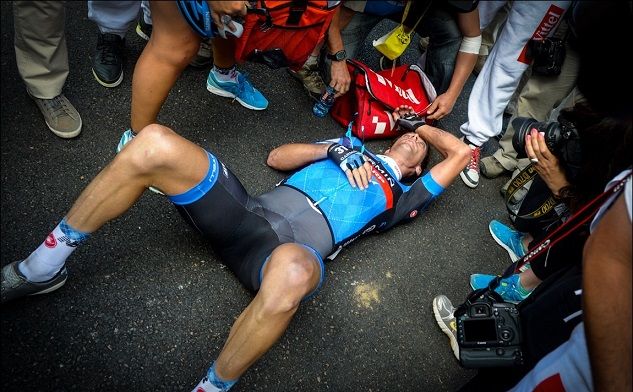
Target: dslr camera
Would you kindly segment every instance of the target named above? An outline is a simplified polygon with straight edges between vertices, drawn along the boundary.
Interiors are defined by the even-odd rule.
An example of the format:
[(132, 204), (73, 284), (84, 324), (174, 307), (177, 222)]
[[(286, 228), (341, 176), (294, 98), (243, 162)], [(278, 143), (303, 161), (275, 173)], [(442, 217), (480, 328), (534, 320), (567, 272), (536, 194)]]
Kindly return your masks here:
[(523, 365), (523, 356), (521, 348), (522, 336), (518, 310), (516, 305), (504, 302), (497, 293), (488, 289), (482, 289), (471, 294), (470, 298), (455, 311), (457, 334), (457, 341), (460, 348), (460, 364), (466, 368), (504, 367)]
[(531, 39), (528, 43), (527, 48), (527, 56), (533, 59), (532, 70), (533, 73), (544, 76), (556, 76), (560, 74), (566, 54), (565, 44), (564, 41), (558, 38), (553, 38), (547, 37), (547, 38), (540, 40)]
[(566, 111), (562, 110), (558, 117), (557, 122), (539, 122), (533, 118), (523, 117), (518, 117), (511, 121), (516, 133), (513, 136), (512, 142), (518, 158), (523, 158), (527, 157), (525, 150), (525, 136), (533, 129), (544, 133), (545, 142), (549, 150), (560, 160), (567, 170), (568, 174), (572, 175), (579, 170), (582, 160), (580, 137), (576, 127), (567, 117)]

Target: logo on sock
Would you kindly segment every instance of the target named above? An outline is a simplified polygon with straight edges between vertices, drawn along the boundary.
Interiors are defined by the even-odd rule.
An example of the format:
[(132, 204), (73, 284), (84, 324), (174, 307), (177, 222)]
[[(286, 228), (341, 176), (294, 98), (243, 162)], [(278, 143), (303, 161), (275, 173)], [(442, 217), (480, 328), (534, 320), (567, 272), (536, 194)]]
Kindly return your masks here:
[(77, 240), (74, 240), (68, 236), (63, 236), (59, 238), (59, 241), (66, 244), (67, 246), (72, 247), (76, 247), (81, 244), (81, 241)]
[(51, 248), (55, 248), (57, 245), (57, 241), (54, 236), (52, 232), (51, 232), (47, 237), (44, 243), (46, 247)]

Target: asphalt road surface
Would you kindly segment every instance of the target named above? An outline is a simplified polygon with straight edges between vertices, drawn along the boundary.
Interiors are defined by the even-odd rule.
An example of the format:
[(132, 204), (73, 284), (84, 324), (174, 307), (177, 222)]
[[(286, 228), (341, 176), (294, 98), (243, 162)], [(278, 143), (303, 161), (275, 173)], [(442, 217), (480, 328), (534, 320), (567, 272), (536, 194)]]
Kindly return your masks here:
[[(222, 348), (232, 323), (252, 298), (202, 239), (193, 232), (164, 197), (147, 192), (129, 212), (99, 230), (68, 259), (69, 281), (55, 293), (18, 300), (1, 307), (1, 390), (12, 391), (190, 391)], [(459, 303), (469, 291), (468, 278), (472, 272), (499, 273), (509, 260), (506, 252), (494, 243), (486, 227), (491, 219), (508, 219), (498, 190), (506, 179), (482, 180), (479, 187), (471, 191), (458, 179), (418, 220), (355, 243), (327, 265), (326, 282), (315, 299), (301, 306), (287, 332), (240, 380), (234, 391), (454, 391), (474, 373), (460, 368), (433, 317), (431, 303), (434, 296), (443, 293)], [(64, 92), (83, 116), (83, 131), (79, 138), (66, 141), (55, 136), (47, 128), (36, 106), (28, 97), (15, 65), (11, 2), (1, 2), (1, 96), (2, 232), (1, 265), (23, 258), (36, 248), (67, 212), (83, 188), (113, 158), (120, 135), (128, 125), (133, 67), (145, 43), (130, 29), (127, 38), (127, 60), (124, 83), (108, 90), (94, 81), (89, 60), (97, 38), (97, 27), (88, 19), (86, 2), (68, 2), (66, 25), (71, 69)], [(319, 119), (311, 114), (312, 102), (301, 86), (282, 69), (274, 71), (252, 63), (241, 67), (270, 101), (268, 110), (256, 112), (205, 91), (206, 70), (187, 69), (175, 85), (159, 116), (159, 121), (215, 153), (242, 181), (251, 194), (263, 193), (285, 176), (264, 165), (268, 151), (284, 142), (307, 142), (339, 136), (344, 130), (330, 118)], [(451, 115), (439, 125), (456, 135), (467, 116), (467, 97), (474, 81), (472, 77)], [(360, 58), (376, 68), (378, 59), (369, 37)], [(419, 53), (416, 38), (405, 56), (405, 62), (415, 62)], [(384, 22), (373, 31), (376, 38), (391, 26)], [(387, 142), (369, 142), (371, 150), (383, 149)]]

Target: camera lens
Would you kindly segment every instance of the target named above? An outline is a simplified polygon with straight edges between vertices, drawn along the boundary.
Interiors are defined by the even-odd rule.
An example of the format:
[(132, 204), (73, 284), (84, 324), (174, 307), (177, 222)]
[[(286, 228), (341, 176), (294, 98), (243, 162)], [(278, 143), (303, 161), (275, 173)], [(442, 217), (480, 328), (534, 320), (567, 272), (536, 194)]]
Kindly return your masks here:
[(518, 158), (526, 158), (525, 145), (525, 141), (526, 135), (530, 132), (532, 128), (537, 128), (533, 125), (539, 123), (534, 119), (526, 117), (517, 117), (511, 122), (515, 130), (515, 133), (512, 140), (513, 146), (516, 152)]
[(512, 142), (518, 158), (524, 158), (527, 156), (525, 150), (525, 139), (527, 134), (533, 129), (544, 133), (545, 142), (550, 152), (555, 153), (557, 152), (558, 146), (562, 138), (561, 125), (557, 122), (551, 122), (549, 123), (539, 122), (532, 118), (524, 117), (517, 117), (512, 122), (515, 132)]

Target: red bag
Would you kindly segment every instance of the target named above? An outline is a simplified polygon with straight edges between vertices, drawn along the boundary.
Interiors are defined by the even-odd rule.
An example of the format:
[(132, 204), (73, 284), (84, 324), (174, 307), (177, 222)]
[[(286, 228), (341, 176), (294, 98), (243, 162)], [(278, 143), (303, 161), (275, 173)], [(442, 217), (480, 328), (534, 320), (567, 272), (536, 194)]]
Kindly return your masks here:
[(274, 69), (287, 66), (295, 71), (299, 70), (313, 50), (324, 38), (334, 14), (336, 7), (329, 8), (327, 0), (295, 0), (287, 1), (257, 0), (254, 8), (249, 9), (243, 25), (244, 29), (243, 33), (236, 43), (235, 57), (238, 62), (251, 61), (265, 64)]
[(331, 111), (332, 117), (346, 128), (352, 121), (352, 133), (362, 139), (369, 139), (390, 138), (398, 136), (400, 132), (394, 128), (394, 123), (390, 113), (399, 105), (410, 105), (417, 115), (425, 116), (429, 105), (436, 97), (435, 89), (423, 71), (416, 65), (402, 65), (392, 70), (375, 72), (361, 62), (348, 59), (347, 63), (352, 77), (352, 83), (348, 92), (337, 99)]

